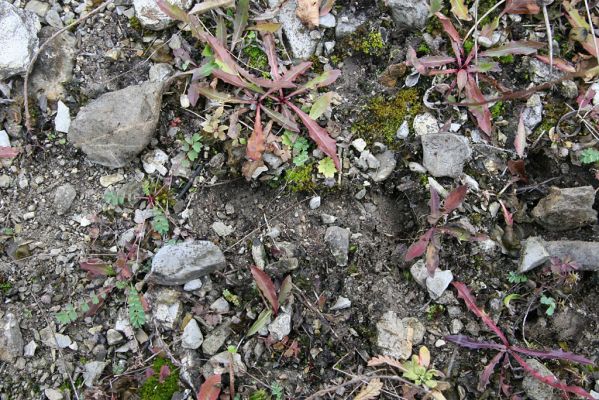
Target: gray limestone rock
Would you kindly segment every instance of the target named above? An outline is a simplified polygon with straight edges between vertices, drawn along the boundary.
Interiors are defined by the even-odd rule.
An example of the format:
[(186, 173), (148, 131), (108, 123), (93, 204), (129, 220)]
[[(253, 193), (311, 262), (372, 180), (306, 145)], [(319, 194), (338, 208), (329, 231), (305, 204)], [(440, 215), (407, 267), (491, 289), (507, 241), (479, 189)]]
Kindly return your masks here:
[(230, 327), (229, 329), (230, 321), (222, 324), (212, 331), (205, 339), (202, 344), (202, 350), (205, 354), (209, 355), (213, 355), (217, 353), (219, 349), (223, 346), (229, 336), (231, 332)]
[[(74, 35), (70, 32), (66, 31), (49, 43), (41, 52), (35, 64), (30, 80), (30, 84), (29, 93), (35, 97), (44, 94), (49, 101), (54, 101), (65, 98), (65, 90), (63, 85), (72, 80), (75, 52), (76, 54), (76, 40)], [(41, 41), (43, 42), (55, 33), (58, 29), (48, 26), (41, 29), (39, 36)]]
[[(553, 391), (552, 387), (536, 379), (529, 374), (526, 374), (522, 383), (522, 388), (528, 397), (533, 400), (550, 400), (554, 399)], [(540, 362), (535, 359), (527, 359), (526, 363), (543, 376), (551, 376), (555, 379), (555, 375)]]
[[(174, 21), (160, 9), (155, 0), (133, 0), (133, 4), (135, 11), (135, 13), (141, 24), (148, 29), (157, 31), (162, 30), (172, 25)], [(186, 10), (190, 8), (193, 2), (192, 0), (167, 0), (168, 2)]]
[(68, 211), (72, 204), (76, 196), (76, 191), (73, 185), (68, 183), (58, 187), (55, 192), (54, 199), (54, 207), (58, 215), (64, 215)]
[(205, 276), (226, 265), (225, 257), (219, 247), (212, 243), (207, 241), (197, 241), (163, 246), (156, 254), (153, 259), (151, 273), (155, 282), (164, 285), (180, 285), (192, 280)]
[(563, 261), (571, 261), (575, 262), (579, 265), (581, 270), (599, 271), (599, 242), (571, 241), (545, 241), (537, 237), (530, 237), (523, 243), (519, 266), (519, 272), (524, 273), (542, 265), (552, 257), (556, 257)]
[(181, 340), (182, 342), (182, 347), (186, 349), (190, 349), (194, 350), (199, 348), (203, 344), (204, 338), (196, 320), (195, 319), (191, 319), (184, 328)]
[(19, 325), (19, 322), (14, 314), (8, 312), (0, 321), (0, 361), (8, 363), (12, 363), (15, 359), (23, 354), (23, 348), (24, 344)]
[(388, 0), (387, 4), (391, 11), (392, 17), (398, 29), (414, 29), (412, 28), (420, 29), (425, 26), (429, 13), (429, 8), (428, 3), (424, 0)]
[(182, 305), (179, 299), (179, 292), (174, 290), (161, 288), (155, 292), (150, 293), (150, 302), (152, 305), (152, 312), (154, 320), (165, 329), (174, 329), (178, 323), (182, 313)]
[(105, 94), (81, 108), (70, 128), (68, 139), (75, 146), (82, 149), (90, 161), (112, 168), (118, 168), (124, 166), (140, 153), (149, 143), (157, 125), (160, 113), (163, 83), (146, 82), (140, 85), (130, 86), (123, 89)]
[(383, 354), (396, 358), (404, 360), (408, 359), (412, 353), (412, 346), (421, 343), (424, 337), (425, 331), (425, 327), (415, 318), (407, 318), (399, 319), (396, 313), (392, 311), (388, 311), (383, 316), (381, 320), (377, 323), (377, 346), (382, 350)]
[(37, 34), (41, 27), (38, 17), (32, 12), (18, 8), (4, 0), (0, 0), (0, 47), (1, 51), (0, 60), (0, 80), (5, 79), (17, 74), (20, 74), (26, 71), (34, 54), (38, 50), (39, 42)]
[(374, 171), (369, 174), (374, 182), (381, 182), (387, 179), (393, 172), (395, 170), (396, 164), (395, 154), (391, 150), (387, 150), (382, 153), (376, 155), (375, 157), (378, 163), (378, 166), (375, 171)]
[(551, 187), (549, 195), (540, 200), (536, 207), (532, 210), (532, 214), (537, 222), (548, 230), (557, 231), (562, 231), (579, 228), (597, 222), (597, 211), (592, 208), (595, 200), (595, 189), (591, 186), (583, 186), (585, 187), (563, 188)]
[(471, 150), (468, 143), (468, 139), (462, 136), (446, 133), (448, 134), (427, 134), (422, 136), (423, 158), (423, 165), (433, 177), (459, 177), (462, 173), (464, 165), (471, 157)]
[[(303, 25), (299, 18), (296, 16), (297, 0), (288, 0), (283, 2), (279, 10), (278, 18), (282, 25), (283, 30), (289, 44), (289, 47), (294, 58), (305, 60), (311, 57), (314, 53), (318, 40), (311, 37), (309, 29)], [(269, 0), (269, 7), (275, 7), (279, 6), (280, 0)]]
[(106, 362), (96, 361), (85, 363), (84, 367), (83, 378), (85, 386), (89, 388), (93, 387), (95, 383), (102, 373), (106, 365)]
[(348, 263), (349, 241), (350, 237), (350, 231), (337, 226), (333, 226), (326, 229), (324, 240), (328, 246), (330, 251), (335, 259), (338, 266), (346, 266)]

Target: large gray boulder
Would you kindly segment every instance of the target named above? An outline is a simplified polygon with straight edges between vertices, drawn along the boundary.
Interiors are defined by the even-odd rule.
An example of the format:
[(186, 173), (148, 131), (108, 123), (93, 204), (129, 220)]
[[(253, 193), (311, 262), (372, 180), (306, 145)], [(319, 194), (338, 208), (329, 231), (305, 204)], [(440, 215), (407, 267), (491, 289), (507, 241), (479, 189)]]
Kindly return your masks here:
[(26, 71), (34, 54), (38, 49), (39, 42), (37, 34), (41, 27), (38, 17), (32, 12), (20, 9), (6, 1), (0, 0), (0, 80), (5, 79), (17, 74), (20, 74)]
[(597, 211), (592, 208), (595, 200), (595, 189), (591, 186), (583, 186), (585, 187), (563, 188), (552, 187), (549, 194), (544, 198), (540, 200), (536, 207), (532, 210), (532, 214), (537, 222), (548, 230), (557, 231), (564, 231), (578, 228), (597, 222)]
[(429, 9), (428, 2), (424, 0), (387, 0), (386, 3), (390, 9), (392, 16), (397, 28), (402, 29), (414, 29), (412, 28), (420, 29), (425, 26), (429, 13)]
[(207, 275), (221, 268), (225, 267), (226, 263), (224, 255), (218, 246), (208, 241), (201, 241), (197, 242), (189, 242), (165, 246), (160, 249), (153, 258), (151, 272), (153, 280), (158, 284), (167, 285), (180, 285), (190, 281)]
[(70, 127), (68, 138), (73, 145), (82, 149), (90, 161), (112, 168), (119, 168), (124, 166), (140, 153), (149, 143), (155, 131), (159, 119), (162, 95), (163, 82), (146, 82), (140, 85), (130, 86), (124, 89), (104, 94), (86, 106), (82, 107)]
[[(155, 0), (133, 0), (133, 4), (135, 11), (135, 13), (140, 22), (145, 28), (158, 31), (166, 28), (173, 24), (174, 20), (164, 13), (162, 11), (157, 4)], [(191, 7), (193, 0), (165, 0), (183, 9), (187, 10)]]

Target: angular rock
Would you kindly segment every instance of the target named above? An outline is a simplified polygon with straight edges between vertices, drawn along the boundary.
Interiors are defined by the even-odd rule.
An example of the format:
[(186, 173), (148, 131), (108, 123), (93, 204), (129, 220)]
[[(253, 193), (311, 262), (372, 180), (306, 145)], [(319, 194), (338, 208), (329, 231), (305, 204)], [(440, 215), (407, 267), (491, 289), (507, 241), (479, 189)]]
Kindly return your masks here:
[(326, 229), (324, 240), (328, 246), (330, 251), (335, 259), (338, 266), (347, 266), (348, 262), (349, 243), (350, 231), (337, 226), (333, 226)]
[[(42, 94), (50, 101), (54, 101), (65, 98), (65, 91), (64, 84), (70, 82), (72, 79), (74, 63), (74, 59), (76, 52), (76, 37), (67, 30), (50, 42), (42, 51), (37, 59), (30, 78), (30, 84), (29, 93), (36, 98)], [(40, 41), (44, 42), (58, 30), (52, 27), (46, 26), (40, 32)]]
[(527, 101), (526, 106), (523, 111), (523, 121), (526, 128), (531, 132), (540, 124), (543, 118), (543, 105), (540, 96), (537, 94), (533, 94)]
[(149, 80), (152, 82), (160, 82), (164, 81), (173, 74), (174, 70), (170, 64), (164, 63), (159, 63), (151, 66), (149, 72)]
[(428, 3), (424, 0), (388, 0), (387, 4), (391, 11), (392, 17), (398, 29), (409, 29), (413, 28), (420, 29), (425, 26), (429, 12), (429, 8)]
[(429, 276), (426, 280), (426, 287), (430, 297), (433, 299), (438, 299), (445, 291), (449, 285), (453, 280), (453, 273), (449, 270), (445, 270), (443, 271), (439, 270), (435, 272), (434, 276)]
[(377, 345), (381, 350), (383, 354), (396, 358), (405, 360), (409, 358), (412, 353), (412, 346), (422, 342), (425, 332), (425, 328), (417, 319), (412, 317), (399, 319), (396, 313), (392, 311), (388, 311), (383, 316), (381, 320), (377, 323)]
[(215, 355), (209, 359), (207, 364), (202, 367), (202, 372), (204, 376), (210, 376), (216, 374), (221, 374), (228, 373), (232, 360), (233, 374), (240, 375), (247, 373), (247, 369), (241, 358), (239, 353), (232, 354), (228, 351), (224, 351)]
[(201, 279), (194, 279), (184, 284), (184, 288), (183, 286), (184, 291), (194, 291), (200, 289), (203, 285), (203, 283)]
[(532, 210), (532, 214), (537, 222), (548, 230), (557, 231), (562, 231), (579, 228), (597, 222), (597, 211), (592, 208), (595, 200), (595, 192), (593, 186), (583, 186), (585, 187), (563, 188), (552, 187), (548, 195), (544, 198), (540, 200), (536, 207)]
[(174, 329), (178, 323), (182, 313), (182, 305), (179, 299), (179, 292), (171, 289), (159, 289), (156, 293), (151, 293), (150, 298), (152, 306), (152, 311), (154, 319), (163, 327), (167, 329)]
[(542, 265), (550, 259), (550, 255), (546, 248), (543, 239), (536, 237), (529, 237), (522, 245), (519, 264), (519, 271), (522, 273), (529, 271), (541, 265)]
[(26, 357), (33, 357), (38, 346), (34, 340), (31, 340), (24, 348), (23, 356)]
[(205, 354), (210, 355), (215, 355), (218, 351), (224, 344), (231, 333), (229, 326), (231, 322), (227, 322), (222, 324), (215, 329), (207, 336), (202, 344), (202, 350)]
[(93, 387), (95, 383), (102, 373), (106, 365), (106, 362), (96, 361), (85, 363), (84, 367), (83, 378), (85, 386), (89, 388)]
[(321, 198), (320, 196), (316, 196), (312, 198), (311, 198), (309, 202), (309, 208), (313, 210), (319, 208), (321, 204)]
[(23, 354), (23, 348), (24, 344), (21, 333), (18, 320), (15, 315), (11, 313), (7, 313), (0, 321), (0, 361), (8, 363), (12, 363), (15, 359)]
[(154, 133), (159, 117), (162, 98), (163, 83), (146, 82), (140, 85), (130, 86), (124, 89), (104, 94), (86, 106), (82, 107), (71, 125), (68, 139), (75, 146), (82, 149), (90, 161), (112, 168), (123, 167), (141, 152), (149, 143)]
[(580, 266), (580, 270), (595, 271), (599, 271), (599, 242), (571, 241), (545, 241), (537, 237), (529, 237), (523, 244), (519, 267), (519, 272), (527, 272), (543, 264), (552, 257), (556, 257), (563, 261), (571, 261), (575, 262)]
[(107, 343), (110, 347), (119, 343), (123, 340), (123, 336), (118, 330), (114, 329), (109, 329), (106, 334)]
[(57, 111), (54, 122), (55, 124), (55, 129), (57, 132), (68, 133), (71, 121), (69, 109), (62, 101), (58, 101), (57, 107)]
[(283, 340), (283, 338), (289, 334), (291, 330), (291, 316), (289, 313), (281, 312), (275, 319), (272, 323), (269, 324), (268, 329), (273, 339), (277, 342)]
[(54, 199), (54, 207), (56, 211), (57, 215), (64, 215), (68, 211), (72, 204), (76, 196), (76, 191), (74, 186), (69, 183), (58, 187), (55, 192)]
[(341, 296), (338, 298), (333, 306), (331, 306), (330, 311), (334, 311), (346, 309), (350, 307), (351, 307), (351, 300), (345, 297)]
[(395, 170), (396, 164), (395, 154), (391, 150), (387, 150), (382, 153), (375, 156), (376, 159), (379, 165), (375, 171), (369, 174), (373, 181), (377, 182), (381, 182), (387, 179), (393, 172)]
[(44, 394), (48, 400), (61, 400), (64, 398), (62, 393), (59, 390), (48, 388), (44, 390)]
[(69, 347), (72, 343), (71, 337), (55, 332), (54, 326), (49, 326), (39, 331), (41, 340), (43, 344), (51, 348), (56, 349), (60, 348), (61, 349)]
[(146, 153), (142, 158), (142, 165), (146, 173), (151, 174), (157, 171), (163, 176), (167, 174), (168, 170), (164, 165), (168, 162), (169, 159), (167, 154), (163, 151), (159, 149), (155, 149)]
[(219, 247), (208, 241), (199, 241), (197, 242), (188, 242), (164, 246), (157, 252), (152, 261), (151, 275), (156, 283), (164, 285), (180, 285), (209, 274), (225, 266), (226, 262), (225, 258)]
[(194, 350), (198, 348), (203, 344), (204, 338), (196, 320), (195, 319), (191, 319), (184, 328), (182, 336), (182, 347), (186, 349), (190, 349)]
[(32, 12), (18, 8), (4, 0), (0, 0), (0, 47), (1, 51), (0, 62), (0, 81), (17, 74), (20, 74), (26, 71), (35, 52), (38, 50), (39, 42), (37, 35), (41, 27), (37, 16)]
[[(522, 384), (522, 387), (527, 396), (532, 400), (550, 400), (554, 398), (553, 393), (553, 387), (541, 382), (533, 377), (529, 374), (525, 374)], [(551, 376), (555, 379), (555, 375), (540, 362), (535, 359), (527, 359), (526, 362), (531, 368), (535, 370), (543, 376)]]
[(219, 236), (221, 237), (225, 237), (231, 235), (234, 231), (233, 227), (227, 225), (221, 221), (215, 221), (211, 226), (212, 230)]
[[(297, 0), (288, 0), (280, 6), (278, 17), (288, 42), (293, 57), (299, 59), (306, 60), (314, 54), (318, 40), (311, 37), (309, 29), (305, 27), (296, 15), (296, 9), (298, 4)], [(278, 0), (268, 0), (270, 8), (279, 7), (280, 1)]]
[(50, 8), (50, 4), (46, 2), (42, 2), (37, 0), (30, 0), (25, 7), (25, 10), (33, 12), (41, 18), (44, 18), (46, 14), (49, 10)]
[(364, 15), (356, 15), (353, 13), (347, 13), (349, 14), (339, 16), (335, 31), (335, 35), (337, 39), (341, 39), (351, 35), (363, 24), (365, 23), (367, 19)]
[(439, 124), (436, 118), (432, 114), (428, 113), (425, 113), (414, 116), (413, 127), (416, 136), (422, 136), (430, 134), (435, 134), (439, 133)]
[[(145, 28), (156, 31), (164, 29), (172, 25), (174, 21), (160, 9), (155, 0), (133, 0), (133, 4), (135, 11), (135, 13), (140, 22)], [(186, 10), (190, 8), (193, 2), (192, 0), (167, 0), (168, 2)]]
[(459, 177), (462, 173), (464, 165), (471, 157), (471, 150), (468, 143), (468, 139), (462, 136), (447, 133), (445, 134), (428, 134), (422, 136), (423, 158), (423, 165), (433, 177)]

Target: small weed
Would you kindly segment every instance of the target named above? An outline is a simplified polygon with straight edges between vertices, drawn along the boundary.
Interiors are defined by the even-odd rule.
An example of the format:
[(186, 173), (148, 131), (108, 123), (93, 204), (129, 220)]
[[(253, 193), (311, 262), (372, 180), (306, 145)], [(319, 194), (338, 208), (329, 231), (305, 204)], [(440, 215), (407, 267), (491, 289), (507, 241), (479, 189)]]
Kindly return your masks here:
[(554, 313), (557, 306), (556, 301), (553, 297), (549, 297), (544, 295), (542, 295), (540, 300), (541, 304), (548, 306), (545, 312), (547, 316), (553, 316)]
[(580, 152), (580, 161), (584, 164), (591, 164), (598, 163), (599, 161), (599, 151), (593, 148), (588, 148)]
[(440, 304), (431, 304), (427, 309), (426, 315), (428, 320), (434, 320), (440, 317), (445, 311), (445, 306), (444, 306)]
[(511, 271), (508, 276), (508, 281), (511, 283), (517, 284), (518, 283), (523, 283), (528, 281), (528, 279), (526, 276), (526, 275), (515, 273), (517, 272)]
[[(171, 400), (175, 392), (179, 390), (178, 377), (175, 366), (168, 360), (158, 356), (154, 361), (152, 366), (147, 373), (151, 374), (144, 382), (139, 391), (140, 400)], [(164, 377), (166, 371), (168, 371), (168, 375)]]
[(186, 160), (187, 164), (192, 163), (198, 158), (200, 152), (203, 147), (201, 134), (196, 133), (191, 136), (185, 137), (184, 142), (181, 149), (185, 152), (186, 156)]
[(107, 191), (104, 196), (104, 201), (109, 204), (116, 207), (116, 206), (120, 206), (124, 205), (125, 201), (125, 197), (115, 191)]
[(236, 295), (231, 292), (227, 289), (224, 289), (222, 293), (224, 298), (230, 303), (238, 307), (241, 305), (240, 297)]

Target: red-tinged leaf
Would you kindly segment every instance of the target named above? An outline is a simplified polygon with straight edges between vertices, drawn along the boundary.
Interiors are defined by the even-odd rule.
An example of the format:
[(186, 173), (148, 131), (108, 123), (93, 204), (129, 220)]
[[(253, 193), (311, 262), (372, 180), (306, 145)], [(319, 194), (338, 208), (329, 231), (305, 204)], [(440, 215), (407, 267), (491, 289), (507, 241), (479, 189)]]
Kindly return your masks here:
[(517, 160), (508, 160), (507, 165), (510, 172), (514, 177), (518, 178), (518, 180), (524, 183), (528, 183), (529, 179), (526, 173), (525, 166), (525, 161), (521, 159)]
[(165, 382), (163, 381), (170, 376), (171, 372), (169, 367), (165, 364), (166, 365), (162, 365), (159, 372), (159, 382), (161, 383)]
[(460, 92), (463, 90), (467, 83), (468, 77), (468, 73), (466, 70), (462, 69), (458, 71), (457, 76), (456, 83), (457, 81), (458, 91)]
[(0, 146), (0, 159), (2, 159), (15, 158), (19, 153), (21, 148), (15, 147)]
[(505, 13), (512, 14), (536, 14), (540, 12), (540, 8), (535, 0), (506, 0), (506, 6), (501, 14), (507, 14)]
[(189, 18), (188, 13), (176, 5), (172, 4), (167, 0), (156, 0), (156, 3), (162, 12), (173, 19), (178, 20), (184, 22), (189, 22)]
[(212, 61), (210, 61), (193, 70), (192, 71), (192, 82), (198, 81), (199, 79), (207, 77), (211, 75), (215, 69), (218, 69), (218, 66)]
[(217, 68), (212, 71), (212, 75), (221, 80), (229, 84), (239, 87), (239, 88), (250, 89), (250, 84), (237, 75), (228, 73), (222, 70)]
[(187, 94), (190, 103), (192, 107), (195, 107), (199, 98), (200, 93), (199, 92), (197, 87), (201, 85), (197, 82), (192, 82), (189, 87)]
[(285, 89), (294, 88), (298, 86), (292, 82), (281, 80), (277, 80), (275, 81), (268, 79), (257, 77), (253, 75), (246, 70), (240, 69), (241, 76), (257, 86), (267, 88), (273, 90)]
[(194, 66), (196, 65), (195, 61), (192, 58), (188, 51), (181, 47), (173, 50), (173, 55), (174, 55), (179, 58), (183, 61), (189, 63)]
[(523, 369), (537, 380), (548, 385), (560, 390), (578, 395), (587, 399), (595, 399), (592, 395), (579, 386), (570, 386), (560, 381), (556, 378), (551, 375), (544, 376), (534, 369), (522, 358), (515, 352), (510, 352), (511, 356), (518, 362)]
[(506, 352), (507, 350), (506, 346), (494, 342), (484, 341), (478, 341), (467, 336), (463, 335), (448, 335), (443, 337), (448, 341), (465, 348), (477, 350), (480, 349), (484, 349), (497, 350), (501, 352)]
[(139, 298), (143, 308), (145, 312), (149, 312), (151, 309), (150, 305), (148, 301), (144, 295), (140, 295)]
[(341, 171), (341, 164), (337, 152), (337, 148), (335, 139), (331, 138), (326, 130), (320, 126), (317, 122), (312, 119), (298, 107), (292, 103), (286, 103), (299, 117), (308, 130), (310, 138), (317, 144), (318, 148), (332, 159), (338, 171)]
[(279, 291), (278, 300), (280, 305), (284, 305), (284, 304), (287, 300), (292, 290), (293, 286), (291, 275), (288, 275), (283, 281), (280, 287)]
[(504, 201), (499, 200), (499, 202), (502, 208), (504, 219), (506, 223), (507, 226), (513, 226), (513, 217), (512, 213), (509, 212), (503, 202)]
[(213, 101), (224, 104), (227, 103), (231, 103), (246, 104), (250, 102), (248, 101), (234, 97), (227, 93), (220, 92), (211, 88), (205, 84), (199, 84), (196, 88), (198, 93)]
[(586, 365), (594, 365), (593, 361), (581, 355), (569, 352), (566, 352), (560, 349), (554, 350), (534, 350), (523, 348), (516, 346), (512, 346), (510, 350), (520, 353), (525, 354), (529, 356), (547, 359), (558, 359), (581, 364)]
[(487, 50), (480, 53), (479, 55), (485, 57), (500, 57), (508, 55), (530, 55), (536, 53), (537, 50), (546, 46), (546, 44), (540, 42), (532, 41), (512, 41), (504, 45)]
[(216, 374), (207, 378), (201, 386), (197, 395), (198, 400), (217, 400), (220, 394), (221, 390), (221, 374)]
[(456, 29), (449, 18), (439, 12), (435, 13), (435, 14), (441, 23), (443, 27), (446, 34), (450, 37), (453, 50), (456, 57), (459, 65), (461, 66), (461, 62), (464, 55), (461, 36)]
[(368, 362), (367, 365), (371, 367), (374, 366), (383, 366), (387, 365), (398, 369), (402, 371), (407, 371), (403, 365), (400, 361), (390, 356), (383, 355), (379, 355), (371, 358)]
[(454, 210), (460, 206), (463, 202), (466, 196), (468, 189), (467, 185), (460, 185), (455, 189), (451, 192), (449, 194), (444, 202), (443, 211), (444, 214), (450, 214)]
[(527, 135), (526, 132), (527, 130), (524, 123), (524, 114), (523, 109), (520, 114), (518, 126), (516, 135), (514, 141), (514, 147), (518, 156), (521, 158), (524, 158), (524, 153), (526, 145), (526, 139)]
[[(480, 129), (489, 136), (492, 131), (491, 113), (486, 103), (479, 105), (469, 106), (469, 111), (475, 118)], [(486, 100), (476, 83), (473, 77), (469, 77), (465, 88), (468, 101), (478, 103), (484, 103)]]
[(230, 52), (221, 44), (217, 38), (211, 35), (206, 35), (206, 39), (210, 46), (214, 51), (217, 59), (221, 60), (227, 68), (226, 72), (230, 74), (234, 74), (240, 70), (241, 68), (233, 58)]
[(115, 272), (113, 267), (108, 263), (100, 259), (95, 258), (91, 258), (84, 261), (80, 262), (80, 268), (88, 272), (90, 277), (101, 276), (107, 276), (110, 274)]
[(435, 272), (439, 265), (439, 249), (437, 245), (434, 240), (431, 240), (427, 246), (425, 260), (425, 264), (427, 271), (430, 276), (434, 276)]
[(440, 232), (451, 235), (456, 238), (460, 241), (469, 241), (473, 240), (473, 235), (464, 228), (456, 226), (446, 225), (438, 228)]
[(427, 232), (423, 234), (420, 238), (409, 247), (404, 258), (404, 261), (408, 262), (418, 257), (422, 256), (425, 252), (430, 241), (435, 231), (435, 228), (430, 228)]
[(432, 225), (436, 224), (441, 216), (440, 207), (440, 199), (439, 194), (433, 185), (429, 185), (430, 194), (430, 198), (429, 203), (430, 214), (427, 219), (430, 224)]
[(234, 6), (234, 0), (206, 0), (194, 5), (188, 14), (203, 14), (214, 9), (219, 8), (228, 8)]
[(253, 161), (257, 161), (262, 159), (262, 154), (265, 150), (265, 138), (262, 125), (261, 118), (261, 107), (256, 108), (256, 115), (254, 123), (254, 129), (247, 143), (246, 152), (246, 156)]
[(478, 64), (474, 65), (470, 64), (467, 68), (468, 73), (479, 73), (496, 72), (500, 72), (501, 68), (498, 62), (490, 61), (486, 59), (478, 59)]
[(264, 32), (262, 35), (264, 48), (268, 59), (271, 71), (271, 75), (274, 80), (279, 80), (280, 76), (278, 64), (278, 59), (276, 51), (276, 45), (273, 33), (268, 32)]
[[(567, 61), (559, 58), (553, 57), (553, 66), (562, 71), (568, 73), (572, 73), (576, 72), (576, 68), (571, 64)], [(551, 61), (549, 57), (537, 54), (534, 56), (541, 61), (547, 64), (551, 64)]]
[(149, 367), (147, 368), (146, 369), (144, 374), (146, 380), (147, 379), (151, 377), (155, 374), (154, 370), (151, 367)]
[(264, 296), (269, 302), (275, 315), (277, 314), (279, 306), (278, 297), (277, 298), (275, 287), (273, 282), (269, 276), (265, 272), (254, 266), (251, 267), (251, 272), (256, 283), (261, 292)]
[(330, 70), (326, 71), (321, 74), (310, 80), (305, 84), (303, 86), (304, 89), (314, 89), (327, 86), (335, 82), (341, 74), (341, 70), (334, 69), (336, 70)]
[(509, 343), (505, 335), (487, 314), (478, 307), (475, 300), (467, 286), (463, 282), (454, 282), (451, 283), (458, 290), (458, 297), (463, 299), (466, 304), (468, 309), (480, 318), (490, 330), (494, 332), (500, 339), (505, 346), (509, 347)]
[(236, 7), (236, 12), (233, 24), (233, 33), (231, 47), (232, 52), (239, 41), (244, 31), (247, 26), (249, 15), (249, 0), (238, 0)]
[(410, 46), (409, 45), (407, 52), (406, 60), (406, 64), (409, 66), (413, 66), (417, 72), (423, 75), (427, 75), (428, 71), (426, 67), (421, 63), (419, 58), (418, 58), (415, 50)]
[(299, 127), (296, 123), (280, 113), (270, 109), (264, 106), (260, 105), (260, 108), (272, 119), (284, 128), (289, 130), (293, 132), (298, 132), (300, 131)]
[(471, 21), (472, 20), (472, 16), (470, 16), (468, 12), (468, 8), (464, 2), (464, 0), (450, 0), (451, 7), (451, 11), (454, 15), (457, 18), (461, 20), (467, 21)]
[(300, 76), (302, 75), (312, 67), (312, 62), (303, 62), (299, 64), (294, 66), (285, 72), (281, 78), (281, 80), (283, 80), (293, 82)]
[(334, 5), (335, 1), (336, 0), (324, 0), (321, 6), (319, 14), (320, 16), (324, 16), (328, 14), (332, 9)]
[(427, 57), (423, 57), (418, 59), (419, 63), (423, 65), (426, 68), (431, 68), (440, 67), (452, 63), (456, 63), (456, 58), (448, 56), (431, 56)]
[(497, 365), (501, 360), (501, 358), (505, 356), (506, 352), (498, 352), (493, 358), (485, 367), (479, 378), (478, 389), (481, 393), (488, 386), (491, 376)]

